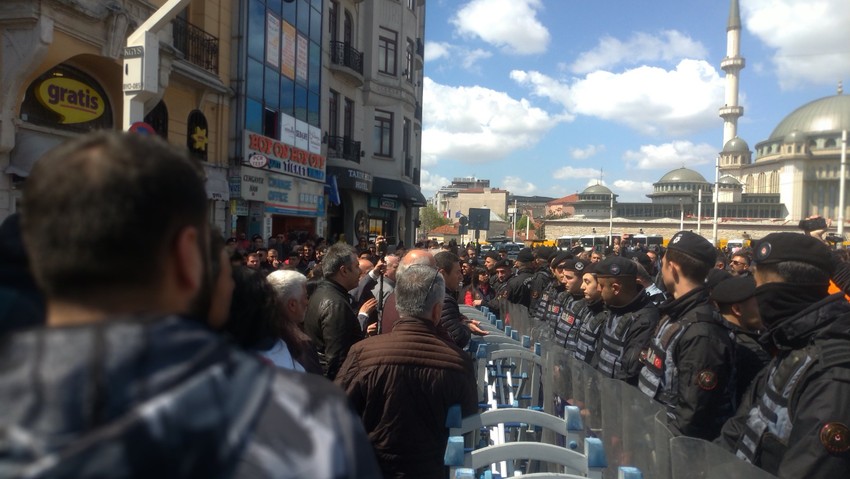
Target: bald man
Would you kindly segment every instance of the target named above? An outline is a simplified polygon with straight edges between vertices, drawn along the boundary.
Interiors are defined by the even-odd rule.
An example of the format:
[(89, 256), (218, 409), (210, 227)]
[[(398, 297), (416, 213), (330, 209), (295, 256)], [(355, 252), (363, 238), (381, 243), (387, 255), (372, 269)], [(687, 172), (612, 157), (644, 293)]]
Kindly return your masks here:
[[(412, 249), (399, 262), (397, 274), (402, 274), (404, 270), (413, 265), (427, 265), (436, 269), (436, 263), (432, 254), (428, 250), (422, 249)], [(380, 331), (377, 333), (391, 333), (394, 323), (400, 318), (396, 309), (396, 304), (395, 295), (391, 293), (387, 298), (383, 308)]]

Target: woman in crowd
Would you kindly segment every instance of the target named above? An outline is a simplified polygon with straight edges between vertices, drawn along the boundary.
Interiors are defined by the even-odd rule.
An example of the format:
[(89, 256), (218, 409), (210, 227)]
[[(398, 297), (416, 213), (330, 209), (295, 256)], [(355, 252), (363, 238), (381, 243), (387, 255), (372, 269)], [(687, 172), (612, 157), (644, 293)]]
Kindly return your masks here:
[(463, 299), (465, 305), (477, 307), (487, 303), (495, 297), (495, 293), (491, 287), (489, 281), (489, 274), (485, 268), (481, 267), (476, 267), (472, 274), (472, 282), (470, 286), (464, 290)]

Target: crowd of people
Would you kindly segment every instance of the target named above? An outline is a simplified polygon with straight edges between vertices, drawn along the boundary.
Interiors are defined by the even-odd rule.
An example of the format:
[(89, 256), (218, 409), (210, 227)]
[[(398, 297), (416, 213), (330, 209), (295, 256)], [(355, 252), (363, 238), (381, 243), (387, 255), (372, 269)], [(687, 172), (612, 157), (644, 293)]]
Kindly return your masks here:
[(512, 262), (502, 250), (481, 255), (476, 245), (418, 243), (411, 248), (361, 236), (355, 245), (297, 234), (225, 238), (209, 224), (202, 166), (157, 139), (102, 131), (73, 140), (40, 159), (26, 183), (21, 210), (0, 227), (0, 389), (0, 477), (444, 477), (445, 419), (449, 407), (459, 403), (465, 416), (479, 411), (472, 357), (464, 350), (473, 336), (488, 334), (462, 313), (461, 304), (502, 313), (508, 302), (528, 308), (535, 333), (607, 376), (627, 382), (666, 406), (672, 432), (715, 441), (741, 458), (782, 477), (841, 477), (850, 470), (850, 305), (845, 295), (848, 262), (810, 234), (769, 234), (748, 248), (724, 254), (694, 232), (678, 232), (664, 249), (622, 244), (608, 252), (522, 248)]

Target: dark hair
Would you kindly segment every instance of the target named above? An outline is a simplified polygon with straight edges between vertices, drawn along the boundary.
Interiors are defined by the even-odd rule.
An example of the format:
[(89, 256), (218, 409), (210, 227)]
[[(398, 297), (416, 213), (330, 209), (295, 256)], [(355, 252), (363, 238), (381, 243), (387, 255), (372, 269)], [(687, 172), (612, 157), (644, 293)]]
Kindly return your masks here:
[(678, 264), (684, 277), (692, 281), (699, 283), (703, 283), (708, 273), (713, 267), (713, 265), (705, 263), (678, 250), (672, 250), (668, 249), (666, 253), (665, 257), (668, 262), (674, 262)]
[(434, 258), (437, 268), (446, 271), (447, 273), (451, 271), (454, 265), (459, 266), (460, 259), (457, 255), (449, 251), (441, 251), (434, 256)]
[(810, 264), (796, 261), (784, 261), (779, 263), (761, 264), (756, 265), (759, 271), (766, 272), (773, 272), (779, 275), (785, 282), (803, 284), (823, 284), (828, 283), (830, 279), (830, 275), (821, 269)]
[(471, 283), (472, 287), (477, 288), (480, 282), (478, 277), (482, 274), (490, 274), (485, 268), (481, 267), (476, 267), (472, 273)]
[(331, 277), (337, 273), (341, 267), (350, 265), (352, 262), (351, 257), (354, 253), (354, 249), (350, 246), (344, 243), (337, 243), (329, 247), (322, 261), (322, 272), (324, 277)]
[(229, 318), (223, 329), (243, 348), (262, 351), (266, 351), (272, 348), (276, 340), (283, 339), (294, 359), (302, 354), (301, 342), (294, 331), (283, 322), (278, 297), (272, 285), (268, 282), (263, 273), (243, 267), (233, 269), (233, 276), (235, 284)]
[(729, 262), (729, 259), (725, 253), (719, 249), (716, 250), (716, 255), (715, 264), (718, 263), (722, 262), (724, 266), (728, 266)]
[(105, 296), (133, 289), (157, 287), (168, 254), (179, 231), (187, 227), (196, 227), (202, 253), (207, 256), (207, 197), (203, 170), (199, 162), (169, 145), (159, 137), (109, 131), (99, 131), (78, 138), (52, 150), (35, 165), (23, 189), (22, 224), (26, 245), (39, 254), (31, 257), (33, 275), (49, 297), (95, 303)]

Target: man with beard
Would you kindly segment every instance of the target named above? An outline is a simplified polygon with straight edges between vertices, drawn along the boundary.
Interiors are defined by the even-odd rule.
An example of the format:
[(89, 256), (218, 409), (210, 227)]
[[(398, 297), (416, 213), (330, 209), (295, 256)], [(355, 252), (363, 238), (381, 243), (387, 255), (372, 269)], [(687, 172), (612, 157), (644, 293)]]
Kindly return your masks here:
[(718, 436), (723, 422), (734, 412), (734, 341), (732, 333), (709, 302), (709, 294), (704, 282), (717, 257), (716, 249), (703, 237), (688, 231), (680, 231), (672, 237), (662, 261), (661, 273), (667, 290), (673, 299), (661, 307), (662, 318), (648, 347), (640, 356), (644, 365), (639, 380), (639, 389), (666, 406), (668, 426), (675, 435), (684, 435), (710, 440)]
[(508, 282), (502, 292), (505, 299), (512, 303), (521, 305), (526, 307), (530, 307), (531, 299), (530, 284), (534, 270), (534, 257), (530, 248), (523, 248), (518, 254), (514, 265), (516, 268), (516, 274)]
[(602, 299), (602, 293), (596, 275), (597, 263), (592, 263), (586, 267), (583, 275), (581, 288), (587, 305), (587, 314), (580, 327), (578, 333), (576, 348), (574, 357), (594, 366), (599, 336), (608, 314)]
[(850, 386), (850, 306), (841, 293), (828, 294), (830, 276), (835, 266), (828, 247), (816, 238), (795, 233), (772, 233), (754, 244), (754, 277), (756, 284), (755, 296), (762, 321), (767, 329), (766, 338), (778, 352), (770, 364), (761, 372), (745, 395), (736, 416), (725, 424), (718, 443), (741, 458), (783, 478), (830, 478), (850, 476)]
[(641, 368), (640, 353), (647, 345), (659, 320), (658, 309), (637, 282), (638, 264), (626, 258), (614, 256), (606, 259), (597, 264), (596, 275), (603, 301), (609, 313), (601, 332), (596, 368), (606, 376), (636, 385)]
[(567, 259), (556, 266), (556, 270), (561, 276), (561, 281), (565, 288), (563, 292), (559, 295), (552, 310), (553, 330), (554, 341), (569, 351), (575, 352), (582, 320), (586, 315), (586, 303), (582, 289), (582, 280), (585, 269), (590, 263), (577, 259)]
[[(361, 425), (342, 395), (322, 377), (277, 371), (211, 331), (208, 323), (213, 278), (205, 183), (202, 166), (157, 137), (104, 131), (82, 136), (48, 153), (34, 167), (25, 187), (22, 205), (22, 231), (27, 244), (44, 253), (32, 257), (32, 271), (47, 300), (47, 327), (12, 334), (0, 346), (0, 475), (54, 477), (297, 477), (304, 469), (328, 477), (381, 477)], [(61, 236), (62, 249), (50, 246)]]

